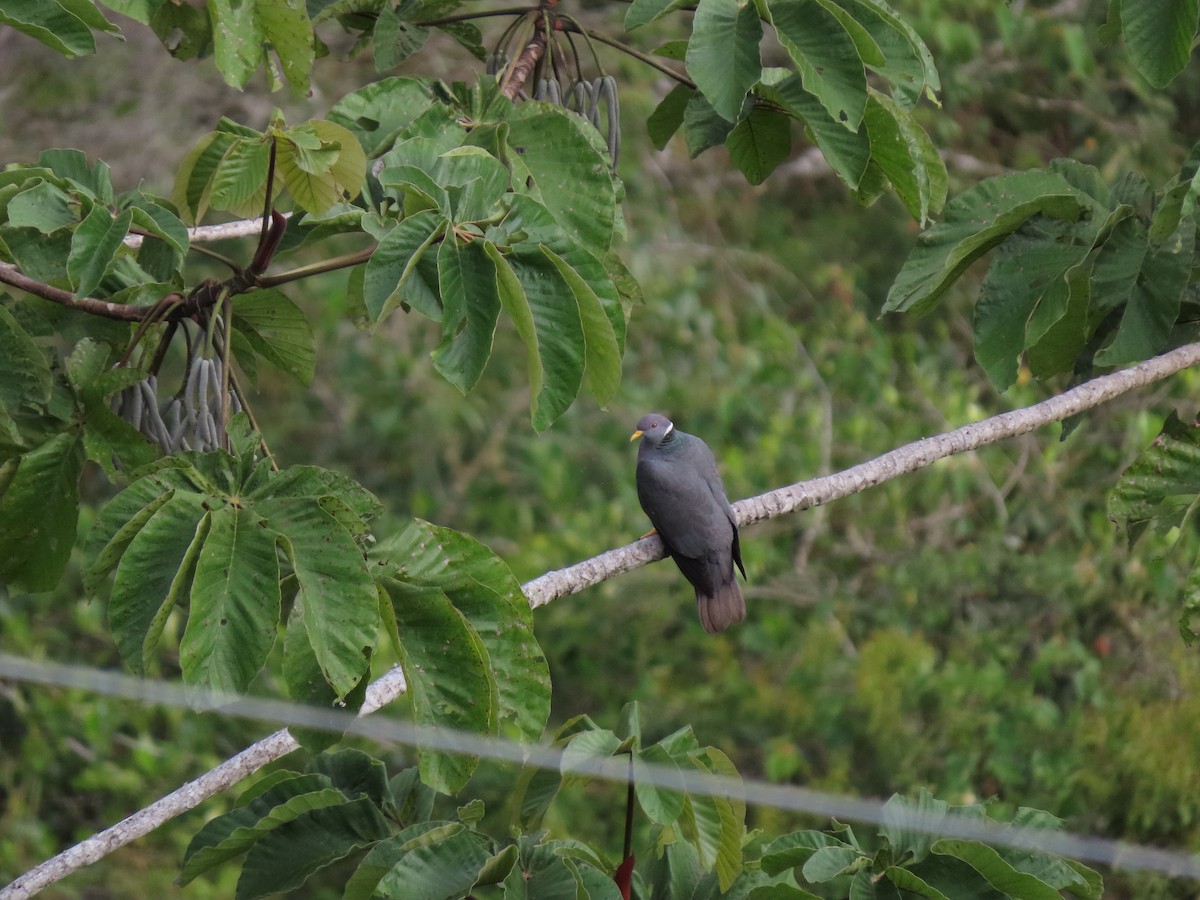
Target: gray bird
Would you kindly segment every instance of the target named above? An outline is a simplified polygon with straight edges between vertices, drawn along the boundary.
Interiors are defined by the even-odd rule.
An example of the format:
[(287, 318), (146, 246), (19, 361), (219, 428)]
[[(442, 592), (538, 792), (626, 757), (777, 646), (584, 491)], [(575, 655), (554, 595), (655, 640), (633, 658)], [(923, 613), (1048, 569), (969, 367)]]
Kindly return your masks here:
[(745, 604), (734, 571), (735, 562), (744, 577), (736, 522), (712, 453), (701, 438), (677, 430), (667, 417), (653, 412), (642, 417), (630, 440), (642, 439), (638, 454), (636, 481), (640, 503), (663, 542), (665, 548), (695, 590), (700, 621), (707, 632), (716, 633), (745, 617)]

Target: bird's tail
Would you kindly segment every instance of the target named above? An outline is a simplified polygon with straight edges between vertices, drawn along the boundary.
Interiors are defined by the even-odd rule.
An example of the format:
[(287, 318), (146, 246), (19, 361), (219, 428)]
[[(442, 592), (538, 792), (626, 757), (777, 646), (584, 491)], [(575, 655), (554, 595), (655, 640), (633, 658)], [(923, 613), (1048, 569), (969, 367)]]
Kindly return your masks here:
[(697, 590), (697, 603), (700, 620), (706, 631), (710, 633), (716, 633), (735, 623), (744, 620), (746, 611), (745, 603), (738, 583), (735, 578), (727, 582), (717, 584), (715, 592), (710, 596)]

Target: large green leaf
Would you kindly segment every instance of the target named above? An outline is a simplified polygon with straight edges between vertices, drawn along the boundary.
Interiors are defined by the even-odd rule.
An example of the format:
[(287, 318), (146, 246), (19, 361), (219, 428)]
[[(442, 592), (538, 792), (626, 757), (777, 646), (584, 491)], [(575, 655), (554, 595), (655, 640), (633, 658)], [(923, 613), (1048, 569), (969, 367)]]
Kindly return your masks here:
[(114, 218), (106, 208), (96, 205), (76, 229), (71, 244), (71, 251), (67, 261), (67, 270), (77, 297), (89, 296), (101, 282), (132, 223), (132, 213), (126, 210)]
[(757, 104), (736, 124), (725, 140), (732, 161), (751, 184), (761, 184), (774, 169), (788, 158), (791, 149), (790, 124), (788, 117), (781, 112)]
[(275, 535), (262, 526), (266, 524), (251, 510), (230, 505), (212, 511), (208, 534), (196, 562), (190, 597), (189, 619), (180, 645), (180, 662), (186, 682), (239, 693), (245, 690), (264, 664), (276, 637), (280, 615), (281, 599)]
[(754, 3), (741, 4), (736, 0), (700, 0), (693, 18), (691, 38), (688, 43), (686, 61), (688, 73), (719, 115), (730, 121), (738, 120), (747, 92), (760, 79), (761, 67), (759, 48), (763, 33), (758, 11)]
[(0, 493), (0, 579), (29, 590), (49, 590), (57, 584), (74, 545), (78, 516), (78, 483), (84, 460), (83, 444), (77, 431), (68, 431), (54, 436), (37, 448), (7, 463), (6, 468), (12, 467), (0, 480), (6, 486)]
[(0, 307), (0, 418), (7, 424), (0, 434), (0, 461), (25, 445), (25, 440), (17, 429), (16, 419), (23, 413), (39, 411), (50, 399), (52, 380), (49, 363), (45, 355), (5, 305)]
[(182, 220), (188, 225), (195, 225), (202, 219), (210, 204), (211, 185), (224, 158), (231, 148), (240, 141), (239, 137), (225, 132), (214, 131), (203, 136), (185, 155), (178, 168), (170, 200), (180, 212)]
[(1196, 0), (1124, 0), (1120, 5), (1121, 24), (1126, 43), (1135, 66), (1142, 75), (1156, 87), (1163, 88), (1178, 75), (1188, 63), (1195, 40), (1200, 2)]
[(185, 853), (179, 880), (184, 886), (201, 874), (245, 852), (265, 834), (304, 813), (316, 809), (345, 803), (347, 798), (343, 792), (334, 788), (328, 777), (318, 774), (280, 773), (287, 775), (248, 801), (244, 799), (234, 810), (210, 820), (192, 839)]
[(647, 131), (656, 149), (661, 150), (665, 148), (669, 140), (683, 124), (685, 111), (690, 100), (695, 94), (695, 90), (685, 84), (677, 84), (664, 97), (647, 120)]
[(554, 263), (539, 249), (517, 246), (505, 259), (519, 284), (522, 296), (529, 309), (537, 336), (537, 348), (543, 375), (541, 390), (532, 399), (533, 428), (540, 431), (550, 426), (573, 402), (582, 384), (585, 355), (585, 343), (582, 323), (577, 303)]
[(853, 40), (839, 20), (817, 0), (772, 0), (767, 4), (772, 23), (780, 40), (799, 72), (805, 90), (817, 97), (832, 119), (851, 130), (857, 130), (865, 111), (867, 100), (867, 85), (863, 62)]
[(804, 89), (799, 76), (784, 69), (764, 69), (764, 81), (755, 89), (758, 96), (777, 104), (804, 123), (807, 136), (821, 151), (826, 160), (838, 176), (851, 188), (857, 189), (871, 159), (872, 147), (867, 129), (850, 130), (831, 118), (826, 110), (815, 97)]
[(290, 560), (305, 610), (305, 628), (322, 672), (339, 699), (359, 685), (379, 631), (377, 596), (358, 543), (379, 506), (376, 500), (346, 477), (312, 467), (297, 467), (271, 475), (268, 461), (254, 458), (259, 439), (236, 417), (230, 430), (237, 458), (223, 451), (179, 454), (159, 460), (103, 509), (88, 539), (85, 583), (94, 594), (109, 571), (117, 568), (108, 615), (118, 646), (132, 667), (141, 671), (147, 664), (171, 607), (191, 596), (192, 609), (182, 649), (184, 677), (217, 686), (242, 687), (258, 672), (274, 639), (280, 612), (280, 575), (275, 547), (281, 546)]
[(370, 900), (371, 896), (419, 897), (425, 900), (455, 900), (468, 894), (475, 885), (480, 872), (491, 856), (488, 838), (456, 821), (411, 826), (374, 847), (363, 861), (343, 896), (345, 900)]
[(59, 229), (73, 225), (78, 221), (79, 211), (71, 195), (54, 183), (38, 179), (32, 179), (32, 183), (24, 188), (9, 201), (7, 208), (8, 223), (13, 227), (33, 227), (43, 234), (50, 234)]
[(335, 123), (321, 120), (312, 120), (281, 133), (278, 137), (276, 166), (278, 174), (297, 205), (310, 213), (321, 214), (346, 198), (354, 200), (360, 192), (366, 173), (366, 158), (361, 147), (351, 131)]
[[(270, 141), (265, 139), (248, 139), (238, 141), (230, 148), (216, 171), (210, 186), (209, 201), (215, 208), (248, 218), (262, 214), (266, 198), (266, 187), (270, 166)], [(278, 179), (273, 185), (273, 191), (277, 194), (282, 185)]]
[(233, 303), (233, 324), (236, 331), (244, 336), (249, 346), (260, 356), (307, 386), (312, 380), (315, 369), (315, 350), (312, 331), (302, 310), (286, 296), (277, 290), (267, 289), (238, 296)]
[(1096, 202), (1055, 173), (1037, 170), (988, 179), (955, 197), (946, 207), (943, 219), (922, 233), (889, 292), (883, 311), (909, 311), (920, 313), (929, 310), (973, 262), (1006, 239), (1025, 222), (1036, 215), (1071, 221), (1096, 211)]
[(948, 175), (937, 149), (924, 130), (903, 107), (876, 91), (871, 91), (865, 117), (865, 123), (870, 139), (872, 158), (889, 181), (913, 218), (922, 226), (939, 213), (945, 202), (948, 185)]
[[(406, 673), (418, 719), (434, 724), (448, 724), (484, 733), (494, 733), (500, 723), (512, 723), (520, 739), (531, 740), (540, 735), (549, 712), (549, 679), (546, 662), (534, 637), (529, 607), (509, 569), (486, 548), (462, 534), (417, 520), (374, 548), (372, 570), (394, 606)], [(470, 768), (462, 761), (432, 757), (424, 767), (444, 780), (460, 778)]]
[(447, 225), (446, 219), (431, 210), (424, 210), (404, 219), (383, 238), (367, 263), (363, 283), (364, 300), (371, 322), (377, 324), (404, 300), (406, 283), (412, 275), (421, 257), (434, 241), (442, 235)]
[(389, 835), (389, 827), (379, 809), (370, 799), (364, 797), (337, 805), (308, 810), (266, 833), (249, 849), (237, 887), (236, 900), (250, 900), (294, 889), (305, 883), (313, 874), (358, 850), (371, 846)]
[(689, 0), (632, 0), (624, 20), (624, 27), (628, 31), (656, 20), (669, 12), (689, 5)]
[(307, 92), (311, 67), (315, 57), (314, 38), (305, 3), (298, 0), (209, 0), (209, 8), (214, 24), (215, 63), (227, 82), (238, 89), (243, 88), (261, 64), (272, 65), (267, 53), (272, 52), (278, 57), (284, 75), (296, 95)]
[(67, 7), (75, 4), (64, 4), (55, 0), (3, 0), (0, 4), (0, 22), (10, 26), (68, 57), (93, 53), (95, 49), (95, 41), (86, 21)]
[[(436, 588), (424, 588), (402, 581), (381, 577), (380, 582), (392, 603), (397, 623), (400, 655), (416, 721), (430, 725), (441, 724), (457, 729), (487, 734), (494, 732), (497, 701), (497, 685), (488, 671), (488, 658), (481, 640), (463, 614), (456, 609), (445, 592)], [(444, 793), (455, 793), (467, 782), (477, 763), (476, 755), (423, 747), (419, 751), (422, 781)]]
[(588, 280), (565, 259), (543, 244), (541, 249), (551, 260), (574, 297), (578, 308), (584, 337), (585, 371), (588, 387), (601, 405), (606, 405), (615, 395), (619, 387), (621, 375), (621, 350), (613, 325), (600, 299)]
[(955, 857), (965, 862), (973, 868), (995, 889), (1004, 894), (1035, 900), (1062, 900), (1059, 891), (1032, 875), (1019, 871), (1008, 862), (994, 849), (977, 841), (950, 839), (941, 839), (932, 844), (932, 853)]
[(305, 623), (310, 642), (328, 682), (341, 697), (357, 685), (366, 669), (378, 636), (380, 624), (376, 593), (360, 549), (347, 529), (314, 498), (280, 498), (267, 495), (255, 507), (278, 533), (281, 544), (292, 565), (304, 607)]
[(1039, 304), (1053, 304), (1061, 294), (1064, 302), (1069, 302), (1069, 291), (1075, 283), (1067, 281), (1067, 273), (1082, 262), (1092, 249), (1091, 238), (1061, 220), (1039, 220), (1027, 223), (1001, 246), (992, 261), (982, 285), (975, 311), (975, 357), (998, 390), (1005, 390), (1016, 380), (1019, 358), (1027, 345), (1027, 328)]
[(204, 495), (194, 491), (178, 490), (154, 512), (125, 548), (117, 568), (108, 610), (109, 625), (122, 656), (131, 668), (140, 673), (147, 669), (167, 618), (175, 603), (186, 597), (194, 565), (208, 530), (209, 518)]
[(368, 157), (377, 157), (392, 146), (400, 132), (434, 105), (432, 85), (428, 80), (402, 77), (392, 77), (373, 83), (348, 94), (336, 103), (328, 113), (327, 119), (351, 131), (364, 149)]
[(597, 132), (581, 118), (560, 108), (541, 103), (527, 103), (516, 107), (512, 113), (508, 141), (532, 176), (537, 197), (569, 235), (574, 236), (585, 249), (599, 257), (606, 253), (614, 239), (618, 213), (616, 183), (610, 171), (606, 151)]
[(1180, 210), (1189, 186), (1181, 185), (1169, 193), (1157, 209), (1150, 228), (1150, 243), (1112, 343), (1097, 354), (1095, 360), (1098, 365), (1111, 366), (1140, 361), (1165, 349), (1180, 311), (1183, 292), (1190, 279), (1194, 258), (1196, 223), (1191, 216), (1180, 216)]
[(1160, 433), (1136, 461), (1127, 468), (1114, 488), (1108, 502), (1108, 515), (1125, 527), (1130, 543), (1137, 540), (1149, 526), (1161, 534), (1175, 528), (1193, 515), (1200, 492), (1200, 428), (1183, 422), (1173, 413), (1165, 422)]
[(439, 291), (443, 302), (442, 341), (432, 354), (436, 369), (452, 384), (465, 394), (476, 384), (490, 356), (501, 305), (497, 284), (496, 267), (479, 240), (461, 243), (451, 235), (441, 242), (437, 257)]

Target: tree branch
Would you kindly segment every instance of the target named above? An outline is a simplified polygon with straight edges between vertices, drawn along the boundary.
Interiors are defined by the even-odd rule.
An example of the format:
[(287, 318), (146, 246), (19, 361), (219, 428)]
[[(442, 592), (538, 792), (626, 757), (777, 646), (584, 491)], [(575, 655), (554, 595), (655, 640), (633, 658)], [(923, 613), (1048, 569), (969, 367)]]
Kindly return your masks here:
[(140, 321), (147, 312), (147, 308), (114, 303), (92, 298), (76, 298), (71, 292), (42, 283), (24, 274), (13, 264), (0, 262), (0, 281), (46, 300), (71, 308), (109, 318), (127, 321)]
[[(1200, 362), (1200, 342), (1181, 347), (1127, 369), (1104, 375), (1025, 409), (1012, 411), (904, 446), (842, 472), (790, 485), (734, 504), (735, 515), (742, 526), (800, 511), (854, 494), (925, 467), (942, 458), (978, 449), (1064, 420), (1138, 388), (1162, 380)], [(270, 735), (198, 778), (120, 822), (25, 873), (0, 892), (0, 900), (22, 900), (80, 868), (91, 863), (195, 806), (299, 746), (286, 729)], [(656, 534), (561, 570), (549, 572), (521, 586), (534, 608), (662, 558), (665, 553)], [(360, 715), (366, 715), (403, 693), (406, 686), (401, 668), (395, 667), (372, 684)]]

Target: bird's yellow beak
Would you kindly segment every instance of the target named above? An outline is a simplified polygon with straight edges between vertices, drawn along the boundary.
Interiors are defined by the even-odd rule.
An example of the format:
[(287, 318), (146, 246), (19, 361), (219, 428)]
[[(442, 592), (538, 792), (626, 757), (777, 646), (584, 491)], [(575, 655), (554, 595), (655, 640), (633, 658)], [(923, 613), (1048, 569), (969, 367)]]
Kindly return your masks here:
[(637, 430), (630, 436), (630, 442), (631, 442), (639, 438), (643, 435), (643, 430)]

